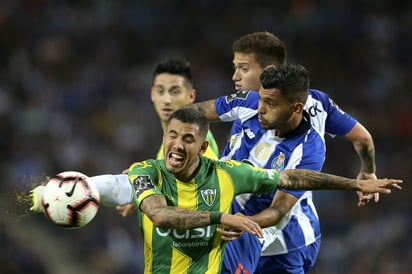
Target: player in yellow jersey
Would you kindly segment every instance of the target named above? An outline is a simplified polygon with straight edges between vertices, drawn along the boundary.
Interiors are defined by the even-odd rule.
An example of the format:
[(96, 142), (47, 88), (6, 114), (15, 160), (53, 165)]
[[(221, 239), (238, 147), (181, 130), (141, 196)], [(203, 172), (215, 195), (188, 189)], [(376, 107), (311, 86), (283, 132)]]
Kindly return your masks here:
[[(401, 181), (392, 179), (378, 180), (356, 180), (303, 169), (281, 170), (256, 168), (245, 163), (233, 160), (223, 161), (213, 160), (202, 156), (208, 147), (208, 142), (205, 140), (209, 125), (203, 113), (196, 108), (183, 108), (176, 111), (170, 116), (163, 138), (164, 150), (163, 159), (157, 160), (150, 159), (132, 164), (127, 175), (100, 175), (87, 178), (99, 191), (101, 205), (114, 205), (135, 202), (139, 209), (139, 224), (144, 240), (145, 268), (144, 273), (167, 274), (196, 274), (201, 273), (216, 274), (220, 272), (226, 243), (217, 232), (217, 225), (221, 224), (237, 230), (243, 230), (259, 237), (263, 236), (260, 226), (246, 217), (230, 214), (231, 206), (234, 196), (243, 193), (271, 193), (275, 188), (296, 189), (337, 189), (359, 191), (367, 193), (390, 193), (389, 187), (400, 188)], [(44, 186), (33, 189), (33, 212), (42, 212), (42, 207), (40, 202)]]
[[(196, 98), (196, 91), (193, 85), (192, 78), (191, 67), (189, 62), (183, 59), (173, 58), (168, 58), (159, 63), (153, 71), (153, 84), (151, 90), (151, 99), (155, 110), (159, 117), (163, 132), (166, 128), (167, 120), (174, 111), (183, 106), (194, 102)], [(209, 143), (209, 146), (205, 152), (204, 156), (213, 159), (218, 159), (219, 153), (217, 144), (211, 131), (209, 129), (206, 139)], [(118, 206), (117, 211), (124, 217), (130, 216), (131, 214), (136, 208), (134, 204), (130, 204), (128, 205)], [(161, 145), (157, 154), (156, 159), (163, 159), (163, 145)]]
[[(155, 110), (159, 117), (163, 131), (165, 130), (168, 118), (174, 111), (183, 106), (194, 102), (196, 98), (196, 91), (193, 86), (191, 69), (190, 64), (188, 61), (182, 59), (168, 58), (157, 65), (153, 73), (153, 85), (151, 89), (151, 97)], [(209, 146), (204, 155), (212, 159), (219, 159), (219, 153), (217, 144), (211, 131), (209, 129), (206, 140), (209, 142)], [(160, 160), (163, 156), (163, 146), (161, 146), (159, 150), (156, 158)]]

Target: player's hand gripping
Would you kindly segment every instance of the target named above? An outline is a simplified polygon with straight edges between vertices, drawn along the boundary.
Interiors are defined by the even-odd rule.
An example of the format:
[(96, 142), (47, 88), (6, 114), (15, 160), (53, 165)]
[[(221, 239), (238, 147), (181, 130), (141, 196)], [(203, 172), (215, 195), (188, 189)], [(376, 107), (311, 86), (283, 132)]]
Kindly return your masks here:
[(45, 187), (46, 186), (41, 185), (36, 187), (28, 193), (31, 200), (31, 203), (30, 212), (36, 213), (40, 213), (43, 212), (43, 208), (41, 202)]

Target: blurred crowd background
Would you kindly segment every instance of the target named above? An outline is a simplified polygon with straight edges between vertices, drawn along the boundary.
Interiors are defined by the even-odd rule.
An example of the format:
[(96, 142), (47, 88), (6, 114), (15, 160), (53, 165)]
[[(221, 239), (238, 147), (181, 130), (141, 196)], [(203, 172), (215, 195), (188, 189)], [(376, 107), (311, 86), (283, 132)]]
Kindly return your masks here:
[[(356, 193), (324, 191), (314, 193), (323, 231), (322, 246), (316, 266), (311, 273), (406, 273), (412, 271), (412, 205), (410, 196), (412, 173), (412, 109), (411, 83), (412, 77), (412, 2), (376, 0), (347, 1), (339, 0), (325, 1), (305, 0), (283, 1), (217, 0), (158, 1), (60, 0), (2, 0), (0, 4), (0, 148), (1, 155), (0, 269), (1, 274), (33, 273), (40, 274), (119, 274), (142, 273), (143, 257), (141, 240), (135, 218), (122, 219), (112, 208), (101, 208), (93, 223), (79, 230), (66, 230), (52, 225), (41, 215), (30, 216), (16, 207), (15, 195), (28, 190), (43, 178), (65, 170), (78, 170), (90, 176), (107, 173), (119, 173), (135, 161), (154, 157), (161, 142), (161, 128), (149, 98), (152, 70), (157, 63), (166, 57), (183, 57), (191, 62), (198, 101), (234, 93), (231, 43), (240, 36), (251, 32), (267, 30), (279, 36), (288, 46), (288, 62), (303, 64), (311, 73), (311, 87), (326, 91), (346, 111), (353, 115), (369, 129), (375, 139), (377, 176), (405, 179), (404, 189), (362, 208), (357, 207)], [(354, 178), (359, 170), (359, 160), (349, 141), (339, 138), (327, 138), (327, 158), (323, 171)], [(219, 144), (223, 148), (230, 125), (217, 123), (211, 125)]]

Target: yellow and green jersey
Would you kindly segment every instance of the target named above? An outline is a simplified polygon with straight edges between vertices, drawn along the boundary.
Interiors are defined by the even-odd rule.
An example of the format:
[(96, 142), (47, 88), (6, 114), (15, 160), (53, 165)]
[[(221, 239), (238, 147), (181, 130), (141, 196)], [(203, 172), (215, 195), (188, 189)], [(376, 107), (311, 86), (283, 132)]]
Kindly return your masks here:
[[(164, 160), (150, 160), (134, 163), (129, 170), (129, 180), (133, 186), (137, 207), (147, 197), (154, 194), (163, 195), (167, 201), (168, 205), (192, 210), (230, 212), (232, 201), (236, 195), (243, 193), (269, 193), (274, 190), (278, 182), (278, 171), (261, 169), (236, 161), (217, 161), (201, 156), (200, 167), (194, 178), (189, 182), (180, 181), (172, 174), (167, 171)], [(187, 230), (181, 229), (168, 229), (155, 227), (149, 218), (139, 210), (139, 224), (144, 241), (145, 273), (152, 273), (161, 274), (165, 273), (194, 274), (203, 273), (216, 274), (220, 271), (225, 245), (220, 236), (216, 232), (217, 225), (212, 225)]]
[[(215, 160), (219, 159), (219, 152), (217, 143), (211, 131), (209, 130), (207, 135), (206, 138), (206, 139), (209, 143), (209, 145), (205, 153), (204, 152), (204, 156)], [(163, 159), (164, 155), (163, 154), (163, 144), (162, 144), (157, 154), (156, 160), (157, 159)]]

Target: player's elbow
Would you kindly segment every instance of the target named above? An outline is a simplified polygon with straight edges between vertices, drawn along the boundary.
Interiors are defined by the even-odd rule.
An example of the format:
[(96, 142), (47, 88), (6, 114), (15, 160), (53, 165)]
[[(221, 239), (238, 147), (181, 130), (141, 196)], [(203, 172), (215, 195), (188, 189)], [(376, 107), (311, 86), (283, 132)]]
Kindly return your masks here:
[(170, 223), (167, 221), (168, 220), (161, 215), (163, 214), (152, 214), (154, 215), (150, 215), (149, 217), (152, 222), (154, 226), (163, 228), (167, 228), (170, 227)]
[(373, 138), (369, 131), (359, 123), (357, 123), (353, 129), (346, 135), (347, 138), (351, 140), (355, 147), (359, 148), (366, 147), (372, 147), (374, 146), (373, 142)]
[(283, 207), (271, 206), (261, 213), (253, 216), (252, 220), (256, 221), (259, 225), (263, 228), (274, 226), (278, 224), (282, 218), (286, 215), (288, 211), (286, 207)]

